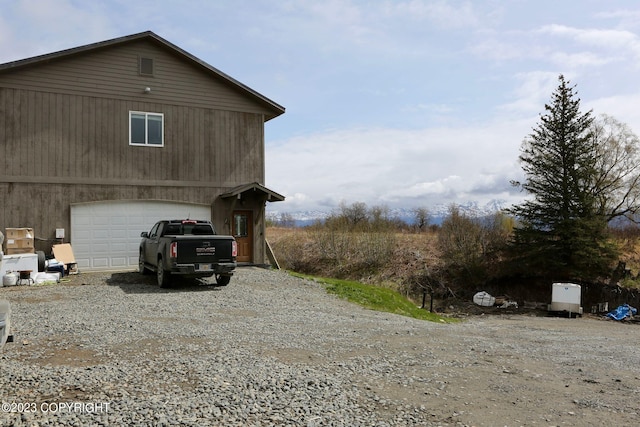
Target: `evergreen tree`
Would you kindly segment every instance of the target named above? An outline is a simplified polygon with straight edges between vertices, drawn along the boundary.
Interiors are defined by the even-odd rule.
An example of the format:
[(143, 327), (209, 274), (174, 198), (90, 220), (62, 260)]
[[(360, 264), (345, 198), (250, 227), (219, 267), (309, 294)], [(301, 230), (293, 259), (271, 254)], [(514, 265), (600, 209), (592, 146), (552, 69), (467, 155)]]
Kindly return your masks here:
[(598, 205), (593, 184), (598, 177), (598, 143), (591, 133), (593, 119), (590, 112), (580, 113), (580, 101), (573, 87), (560, 75), (559, 84), (537, 126), (523, 143), (519, 159), (522, 165), (526, 180), (519, 186), (533, 197), (508, 211), (517, 217), (520, 223), (514, 230), (513, 248), (522, 268), (530, 273), (548, 275), (558, 279), (588, 279), (605, 273), (617, 256), (615, 249), (607, 239), (607, 219)]

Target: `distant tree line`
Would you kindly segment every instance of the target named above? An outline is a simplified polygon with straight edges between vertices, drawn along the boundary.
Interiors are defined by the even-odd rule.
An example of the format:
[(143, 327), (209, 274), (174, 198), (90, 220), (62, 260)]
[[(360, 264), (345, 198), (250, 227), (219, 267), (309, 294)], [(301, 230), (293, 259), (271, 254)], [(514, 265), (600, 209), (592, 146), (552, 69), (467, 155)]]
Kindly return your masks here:
[[(354, 202), (350, 204), (342, 202), (337, 209), (332, 212), (325, 218), (314, 221), (314, 226), (323, 225), (334, 225), (339, 224), (352, 230), (365, 229), (395, 228), (399, 230), (406, 230), (413, 229), (419, 231), (424, 231), (437, 226), (431, 223), (432, 218), (429, 209), (425, 207), (412, 208), (413, 217), (411, 221), (407, 221), (397, 216), (391, 215), (391, 209), (386, 205), (378, 205), (371, 207), (362, 202)], [(267, 214), (267, 226), (276, 227), (292, 228), (297, 226), (296, 220), (292, 214), (287, 212), (273, 214)]]

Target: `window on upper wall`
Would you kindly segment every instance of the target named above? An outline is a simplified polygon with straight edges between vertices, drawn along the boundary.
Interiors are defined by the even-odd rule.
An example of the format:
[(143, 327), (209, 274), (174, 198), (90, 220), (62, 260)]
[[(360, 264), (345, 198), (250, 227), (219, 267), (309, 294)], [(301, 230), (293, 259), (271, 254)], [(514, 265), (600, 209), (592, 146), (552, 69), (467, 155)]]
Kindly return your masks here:
[(139, 57), (139, 74), (142, 75), (146, 75), (150, 76), (154, 75), (154, 62), (153, 58), (143, 57)]
[(131, 111), (129, 113), (129, 145), (151, 146), (160, 147), (164, 146), (164, 115), (160, 113), (154, 113)]

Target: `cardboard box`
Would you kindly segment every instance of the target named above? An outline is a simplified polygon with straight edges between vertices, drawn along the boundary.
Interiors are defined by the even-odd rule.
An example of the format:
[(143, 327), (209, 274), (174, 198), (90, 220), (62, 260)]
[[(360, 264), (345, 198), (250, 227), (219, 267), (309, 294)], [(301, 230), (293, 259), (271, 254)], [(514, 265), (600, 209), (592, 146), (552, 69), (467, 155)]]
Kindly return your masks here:
[(5, 252), (3, 252), (7, 255), (29, 254), (34, 254), (35, 252), (33, 247), (29, 248), (7, 248)]
[(67, 243), (65, 244), (52, 245), (52, 251), (55, 259), (64, 264), (67, 274), (78, 274), (78, 270), (77, 265), (74, 254), (72, 248), (70, 244)]
[(34, 253), (34, 232), (33, 228), (28, 228), (25, 227), (21, 228), (5, 228), (5, 239), (4, 243), (5, 249), (5, 253), (10, 254), (23, 254)]
[(22, 239), (29, 238), (34, 239), (34, 233), (33, 228), (5, 228), (5, 239)]
[(34, 249), (34, 238), (10, 238), (6, 240), (5, 245), (7, 249), (18, 249), (29, 248)]

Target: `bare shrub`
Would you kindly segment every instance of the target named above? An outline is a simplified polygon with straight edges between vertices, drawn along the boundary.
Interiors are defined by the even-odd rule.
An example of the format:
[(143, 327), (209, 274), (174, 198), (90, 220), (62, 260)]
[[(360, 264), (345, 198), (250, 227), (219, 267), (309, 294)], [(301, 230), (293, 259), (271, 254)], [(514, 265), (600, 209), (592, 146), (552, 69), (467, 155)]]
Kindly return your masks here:
[(402, 290), (406, 293), (407, 297), (415, 301), (424, 300), (424, 295), (430, 295), (431, 299), (446, 300), (449, 298), (458, 296), (448, 285), (446, 275), (439, 265), (434, 265), (433, 267), (425, 266), (425, 268), (420, 270), (416, 270), (410, 274), (402, 284)]
[(306, 234), (303, 230), (297, 230), (294, 232), (280, 233), (279, 238), (275, 239), (270, 242), (272, 248), (282, 268), (295, 271), (304, 272), (308, 272), (311, 265), (310, 261), (306, 255), (309, 244)]
[(500, 213), (484, 218), (473, 218), (459, 211), (456, 206), (451, 206), (448, 215), (443, 222), (438, 237), (438, 245), (442, 253), (444, 262), (450, 277), (461, 286), (469, 288), (484, 282), (491, 276), (497, 274), (497, 265), (502, 249), (506, 247), (512, 232), (514, 222), (512, 218)]
[(393, 232), (365, 231), (351, 231), (344, 229), (329, 227), (314, 227), (309, 232), (317, 261), (323, 263), (329, 262), (335, 264), (337, 269), (344, 270), (354, 267), (358, 270), (364, 267), (376, 267), (392, 261), (393, 252), (395, 247), (395, 237)]
[(415, 208), (413, 210), (415, 221), (415, 226), (419, 232), (427, 230), (429, 226), (430, 218), (430, 214), (427, 208), (423, 207)]
[(365, 265), (373, 267), (380, 266), (386, 263), (398, 261), (393, 259), (393, 254), (396, 242), (394, 233), (387, 231), (371, 231), (358, 233), (353, 236), (356, 244), (355, 247), (354, 259), (360, 259)]
[(339, 217), (344, 218), (349, 226), (353, 228), (357, 226), (362, 223), (366, 222), (368, 217), (366, 204), (362, 202), (355, 202), (350, 205), (344, 204), (344, 202), (340, 204), (340, 213)]
[(315, 257), (322, 261), (329, 261), (341, 265), (347, 261), (352, 250), (353, 242), (349, 232), (339, 227), (314, 226), (309, 232), (315, 251)]

